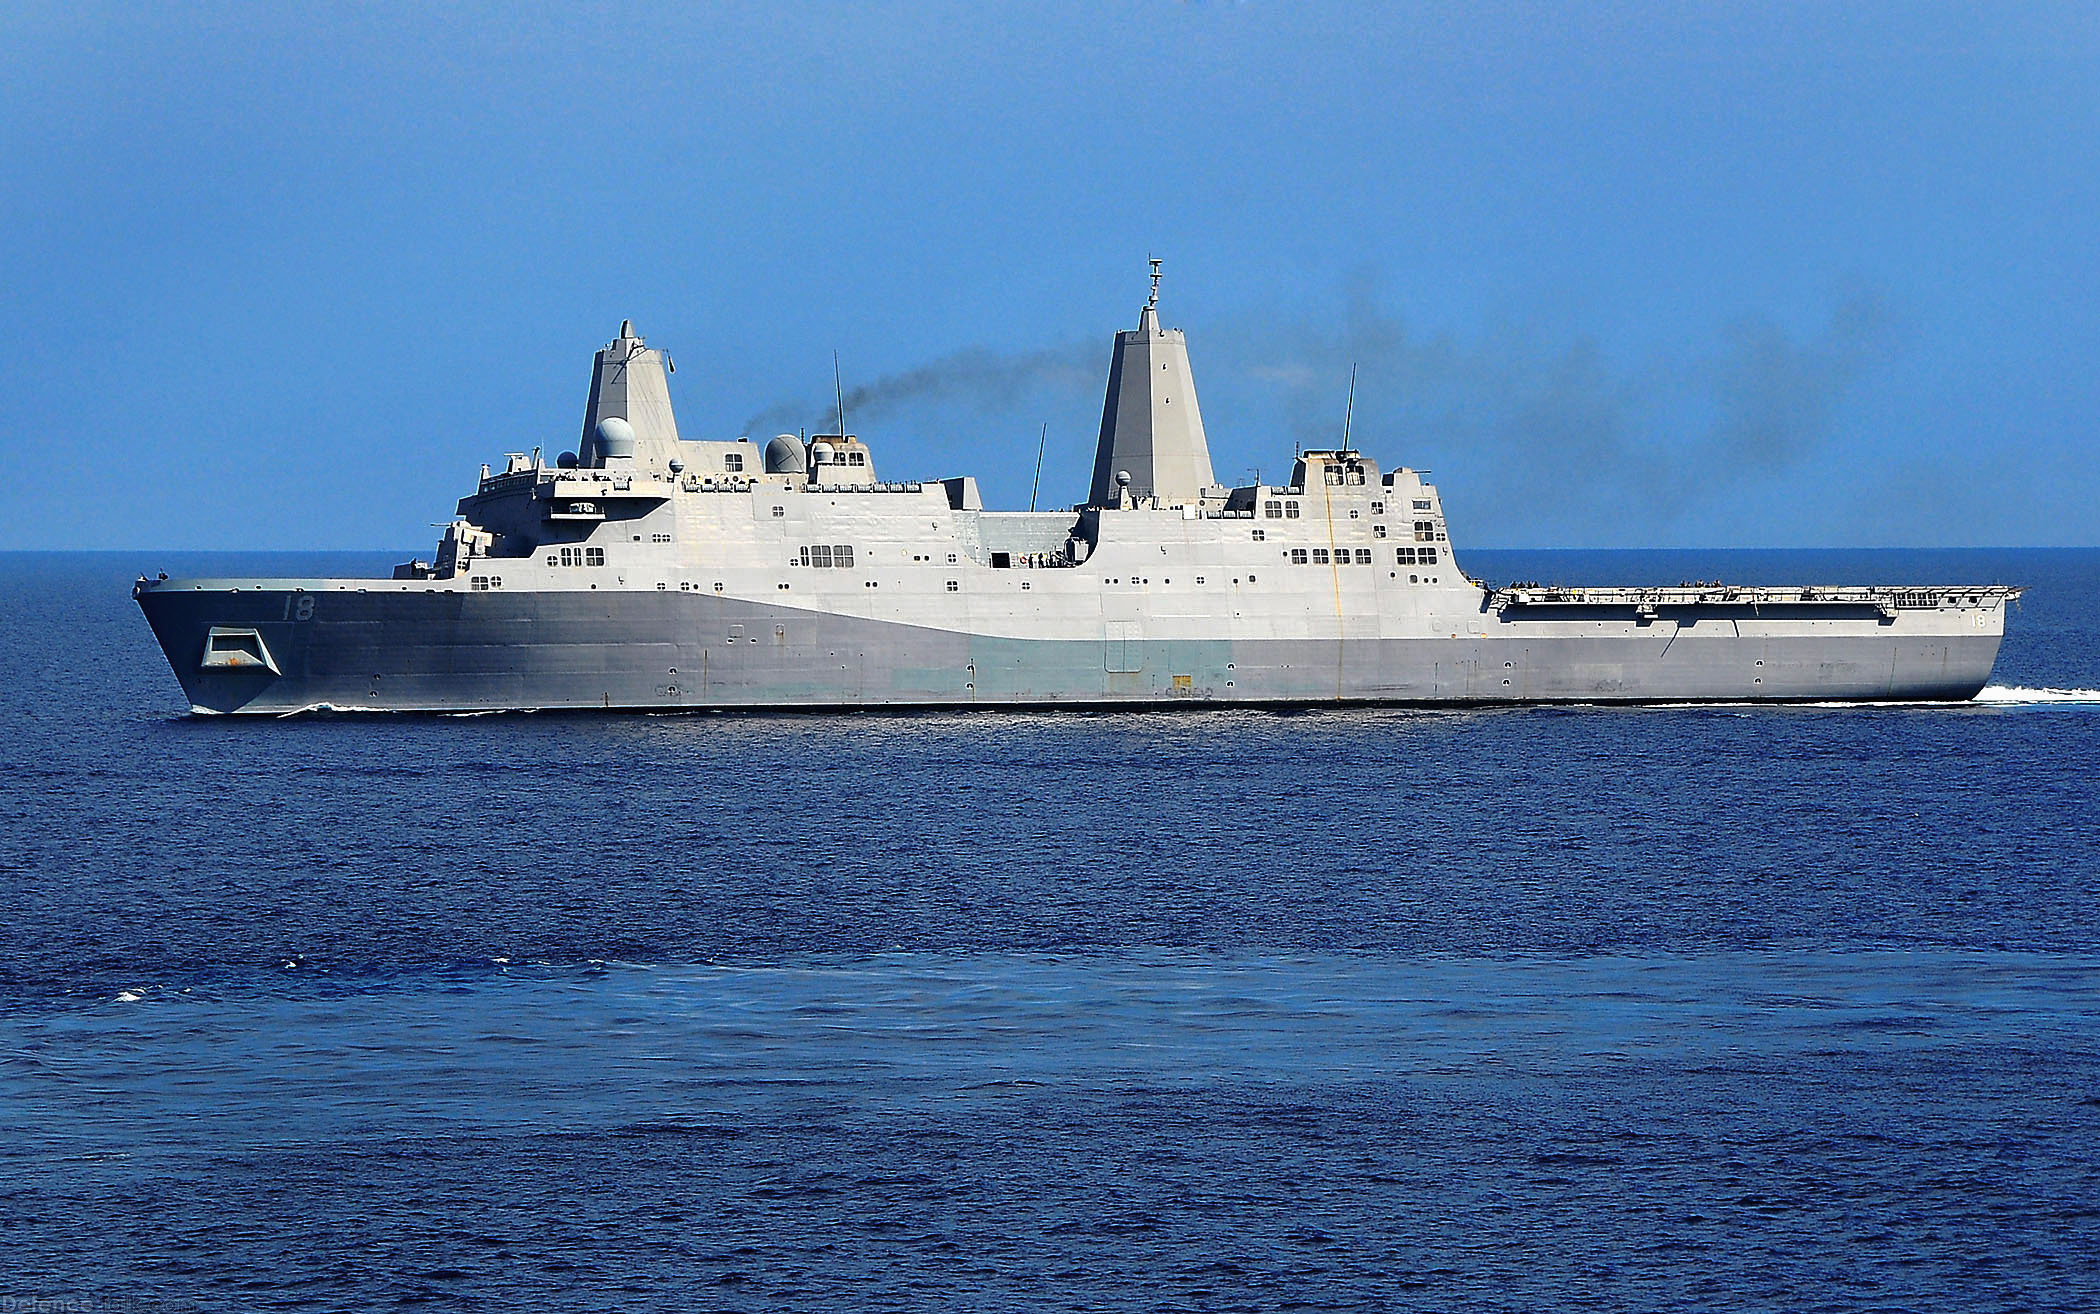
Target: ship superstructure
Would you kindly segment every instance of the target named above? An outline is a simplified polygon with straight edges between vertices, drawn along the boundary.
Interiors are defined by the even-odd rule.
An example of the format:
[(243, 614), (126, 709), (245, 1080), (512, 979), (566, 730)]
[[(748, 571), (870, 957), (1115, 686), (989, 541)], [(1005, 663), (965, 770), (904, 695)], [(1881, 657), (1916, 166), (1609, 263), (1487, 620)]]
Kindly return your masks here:
[(514, 452), (462, 499), (431, 560), (405, 563), (389, 579), (141, 579), (134, 592), (195, 711), (807, 708), (1970, 698), (1988, 679), (2015, 589), (2006, 587), (1492, 588), (1459, 570), (1439, 492), (1409, 467), (1388, 470), (1350, 445), (1298, 454), (1288, 483), (1227, 486), (1215, 481), (1184, 335), (1158, 323), (1156, 265), (1152, 296), (1114, 345), (1088, 502), (1054, 513), (986, 510), (973, 477), (899, 481), (880, 479), (870, 446), (848, 433), (696, 441), (678, 434), (664, 359), (626, 324), (597, 357), (578, 446), (552, 463)]

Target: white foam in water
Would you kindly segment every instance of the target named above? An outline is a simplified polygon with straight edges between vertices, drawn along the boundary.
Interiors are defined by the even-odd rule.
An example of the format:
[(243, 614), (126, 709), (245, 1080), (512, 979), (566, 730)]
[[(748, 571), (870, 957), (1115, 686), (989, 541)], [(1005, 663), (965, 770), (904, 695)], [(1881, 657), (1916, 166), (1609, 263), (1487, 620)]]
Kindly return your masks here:
[(1976, 695), (1974, 701), (1978, 703), (2001, 704), (2100, 704), (2100, 690), (2082, 689), (2035, 688), (2012, 686), (1987, 686)]
[(143, 994), (137, 991), (127, 989), (121, 992), (115, 997), (117, 1002), (131, 1003), (143, 1000)]

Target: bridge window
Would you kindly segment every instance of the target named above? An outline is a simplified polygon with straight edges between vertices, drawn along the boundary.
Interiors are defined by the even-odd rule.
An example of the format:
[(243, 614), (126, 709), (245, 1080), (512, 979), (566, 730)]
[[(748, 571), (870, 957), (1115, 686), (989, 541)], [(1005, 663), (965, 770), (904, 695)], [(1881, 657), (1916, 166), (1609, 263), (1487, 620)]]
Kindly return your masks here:
[(1434, 548), (1424, 548), (1419, 551), (1422, 564), (1436, 564), (1438, 560), (1438, 551)]
[(587, 547), (585, 551), (585, 564), (589, 566), (603, 566), (605, 562), (605, 550), (601, 547)]
[(744, 468), (744, 456), (740, 452), (725, 453), (723, 458), (725, 471), (731, 473), (740, 473)]
[(1252, 531), (1252, 537), (1253, 541), (1263, 541), (1265, 538), (1265, 530), (1257, 528)]
[(776, 505), (771, 508), (771, 516), (774, 518), (784, 518), (784, 506)]
[(865, 453), (855, 451), (848, 454), (850, 464), (856, 466), (865, 466), (867, 462)]
[(1282, 518), (1282, 507), (1280, 501), (1267, 501), (1264, 505), (1264, 517), (1269, 518)]
[(1412, 508), (1417, 511), (1426, 511), (1431, 510), (1432, 506), (1431, 500), (1427, 499), (1412, 499)]
[(1396, 564), (1417, 564), (1417, 549), (1410, 547), (1401, 547), (1396, 549)]
[(851, 545), (820, 545), (800, 547), (798, 558), (792, 563), (814, 568), (851, 568), (854, 563), (854, 551)]
[(1312, 549), (1311, 558), (1313, 564), (1329, 564), (1329, 551), (1325, 549)]
[(1372, 528), (1373, 536), (1380, 539), (1387, 537), (1387, 527), (1383, 524), (1375, 524)]
[(1287, 501), (1285, 504), (1285, 518), (1300, 518), (1300, 503), (1296, 501)]
[(954, 593), (959, 591), (959, 582), (955, 580), (948, 580), (946, 583), (946, 592)]
[(1369, 548), (1357, 548), (1355, 552), (1355, 564), (1362, 565), (1372, 565), (1372, 554)]
[(1370, 505), (1370, 511), (1373, 516), (1382, 516), (1385, 512), (1385, 503), (1382, 501), (1373, 501)]
[(1306, 564), (1308, 557), (1307, 549), (1290, 549), (1288, 556), (1292, 564)]

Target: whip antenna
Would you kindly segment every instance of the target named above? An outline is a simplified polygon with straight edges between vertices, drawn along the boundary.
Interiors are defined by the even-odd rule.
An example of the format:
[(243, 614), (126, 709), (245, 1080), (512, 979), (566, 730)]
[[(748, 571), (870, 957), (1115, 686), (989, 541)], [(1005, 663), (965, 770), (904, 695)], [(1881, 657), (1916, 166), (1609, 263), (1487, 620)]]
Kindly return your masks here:
[(834, 376), (839, 436), (843, 439), (846, 435), (846, 420), (843, 407), (843, 395), (838, 352), (834, 350)]
[(1039, 438), (1038, 458), (1036, 463), (1034, 480), (1031, 487), (1031, 497), (1029, 507), (1031, 513), (1035, 511), (1047, 432), (1047, 422), (1044, 422)]
[(1351, 450), (1350, 445), (1351, 426), (1353, 418), (1353, 399), (1358, 365), (1352, 361), (1352, 366), (1347, 403), (1345, 409), (1345, 424), (1341, 451), (1345, 453)]

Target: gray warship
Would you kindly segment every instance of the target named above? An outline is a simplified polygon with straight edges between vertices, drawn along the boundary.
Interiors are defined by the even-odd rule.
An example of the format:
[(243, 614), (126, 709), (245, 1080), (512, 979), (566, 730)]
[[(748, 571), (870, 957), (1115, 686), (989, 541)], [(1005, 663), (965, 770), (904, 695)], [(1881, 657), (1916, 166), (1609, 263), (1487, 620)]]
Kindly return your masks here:
[(867, 443), (848, 433), (700, 441), (679, 435), (663, 357), (625, 323), (596, 359), (578, 449), (553, 461), (513, 452), (460, 502), (430, 561), (408, 561), (386, 578), (139, 579), (133, 591), (194, 713), (743, 709), (1062, 708), (1247, 705), (1965, 700), (1985, 686), (2017, 588), (1997, 586), (1563, 587), (1487, 585), (1460, 569), (1439, 491), (1407, 466), (1388, 470), (1350, 444), (1298, 454), (1288, 483), (1223, 486), (1214, 476), (1183, 332), (1159, 326), (1157, 267), (1136, 328), (1115, 335), (1088, 500), (1057, 512), (986, 510), (974, 479), (884, 480)]

